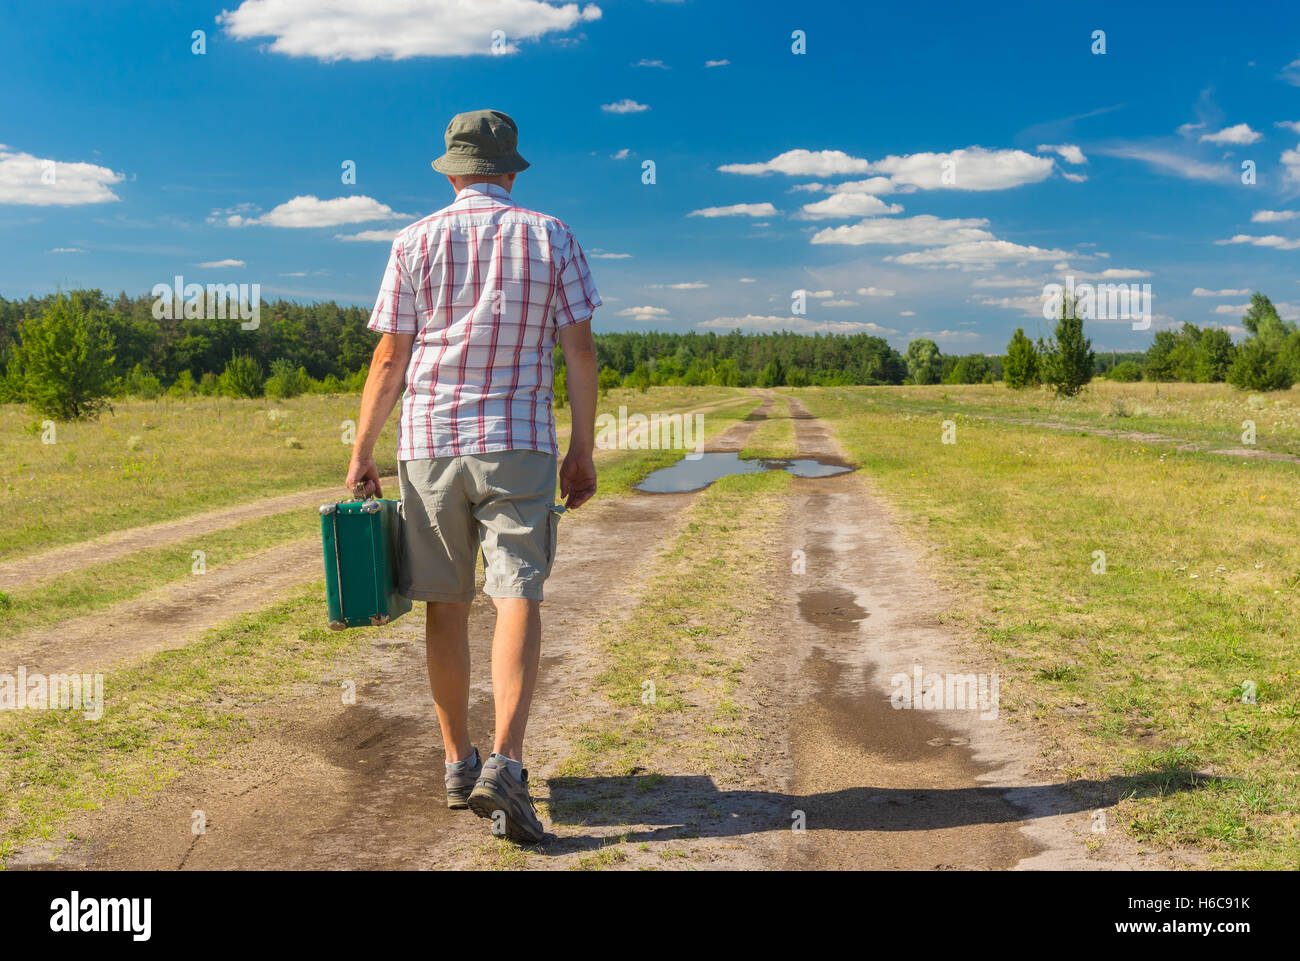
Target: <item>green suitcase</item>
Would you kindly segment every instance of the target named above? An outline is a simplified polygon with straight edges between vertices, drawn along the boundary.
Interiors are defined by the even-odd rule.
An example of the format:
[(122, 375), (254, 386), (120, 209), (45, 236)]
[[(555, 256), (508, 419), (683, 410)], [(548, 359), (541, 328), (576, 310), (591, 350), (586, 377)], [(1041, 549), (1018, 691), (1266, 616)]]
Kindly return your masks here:
[(323, 504), (320, 508), (324, 554), (329, 627), (337, 630), (359, 626), (379, 626), (390, 622), (410, 610), (412, 605), (397, 589), (401, 566), (401, 513), (399, 500), (371, 499)]

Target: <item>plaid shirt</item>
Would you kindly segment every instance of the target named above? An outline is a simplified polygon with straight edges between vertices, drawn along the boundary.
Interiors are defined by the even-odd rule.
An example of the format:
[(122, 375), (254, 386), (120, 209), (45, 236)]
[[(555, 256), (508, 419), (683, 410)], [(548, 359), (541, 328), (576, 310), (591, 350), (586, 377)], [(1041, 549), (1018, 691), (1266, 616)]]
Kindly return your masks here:
[(382, 333), (415, 334), (399, 425), (398, 460), (408, 460), (522, 449), (557, 453), (553, 412), (553, 353), (559, 328), (589, 319), (601, 303), (582, 250), (569, 228), (560, 220), (513, 205), (508, 191), (498, 185), (478, 183), (461, 190), (452, 204), (397, 233), (369, 328)]

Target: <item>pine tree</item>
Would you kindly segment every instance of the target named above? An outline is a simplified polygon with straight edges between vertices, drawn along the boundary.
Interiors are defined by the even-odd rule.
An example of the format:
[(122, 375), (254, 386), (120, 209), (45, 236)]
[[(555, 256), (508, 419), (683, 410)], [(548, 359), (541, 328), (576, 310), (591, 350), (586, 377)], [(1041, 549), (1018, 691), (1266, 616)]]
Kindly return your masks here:
[(1054, 339), (1047, 342), (1042, 351), (1043, 380), (1050, 385), (1062, 396), (1075, 396), (1089, 383), (1093, 374), (1095, 359), (1090, 340), (1083, 336), (1083, 319), (1079, 316), (1074, 304), (1063, 300)]
[(1033, 343), (1024, 333), (1023, 328), (1017, 328), (1008, 346), (1003, 375), (1006, 386), (1013, 389), (1021, 389), (1036, 385), (1039, 381), (1039, 358)]

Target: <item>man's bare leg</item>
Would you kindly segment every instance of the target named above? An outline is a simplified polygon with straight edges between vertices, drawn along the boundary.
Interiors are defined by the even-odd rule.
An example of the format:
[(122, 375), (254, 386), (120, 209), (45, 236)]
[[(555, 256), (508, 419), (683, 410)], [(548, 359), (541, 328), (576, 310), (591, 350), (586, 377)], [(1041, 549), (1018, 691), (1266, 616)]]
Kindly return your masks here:
[(538, 671), (541, 639), (540, 601), (520, 598), (496, 598), (497, 617), (492, 650), (492, 673), (495, 704), (495, 737), (493, 751), (515, 761), (522, 761), (524, 736)]
[(469, 602), (459, 603), (428, 602), (427, 607), (426, 634), (426, 651), (429, 679), (443, 738), (447, 762), (454, 762), (469, 758), (472, 750), (468, 728), (470, 665), (468, 634)]

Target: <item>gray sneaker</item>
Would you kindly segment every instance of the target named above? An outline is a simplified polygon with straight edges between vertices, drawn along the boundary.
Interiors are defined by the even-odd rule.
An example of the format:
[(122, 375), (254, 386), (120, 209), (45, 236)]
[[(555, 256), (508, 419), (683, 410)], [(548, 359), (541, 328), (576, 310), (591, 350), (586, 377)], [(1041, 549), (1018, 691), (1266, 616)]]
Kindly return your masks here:
[(456, 772), (446, 771), (445, 776), (445, 782), (448, 808), (455, 810), (463, 810), (468, 808), (468, 799), (483, 769), (484, 763), (477, 749), (473, 748), (476, 763), (472, 766), (466, 766), (463, 770)]
[[(526, 769), (522, 773), (522, 779), (514, 779), (503, 759), (490, 757), (484, 764), (478, 781), (469, 797), (468, 805), (479, 817), (492, 820), (495, 834), (497, 824), (502, 823), (506, 837), (518, 843), (533, 844), (541, 842), (545, 835), (528, 790), (528, 775)], [(503, 812), (498, 818), (497, 811)]]

